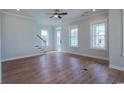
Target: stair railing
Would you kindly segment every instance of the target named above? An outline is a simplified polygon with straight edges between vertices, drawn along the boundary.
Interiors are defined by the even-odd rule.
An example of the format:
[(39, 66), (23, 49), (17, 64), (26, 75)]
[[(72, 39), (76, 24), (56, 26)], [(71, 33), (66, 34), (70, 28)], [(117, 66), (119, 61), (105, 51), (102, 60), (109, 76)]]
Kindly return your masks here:
[[(37, 45), (38, 46), (34, 46), (37, 47), (40, 51), (44, 51), (42, 52), (46, 53), (46, 40), (44, 40), (41, 36), (37, 34), (36, 36), (41, 40), (41, 46)], [(43, 47), (43, 45), (44, 45), (44, 46)]]

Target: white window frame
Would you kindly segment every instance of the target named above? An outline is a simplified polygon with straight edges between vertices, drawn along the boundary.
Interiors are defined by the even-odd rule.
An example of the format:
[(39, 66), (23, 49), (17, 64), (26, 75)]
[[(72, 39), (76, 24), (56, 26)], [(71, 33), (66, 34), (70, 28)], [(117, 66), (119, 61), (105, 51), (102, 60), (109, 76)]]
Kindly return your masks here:
[[(69, 29), (69, 47), (73, 47), (78, 48), (79, 44), (79, 36), (78, 38), (79, 34), (78, 36), (79, 30), (79, 26), (77, 25), (73, 25), (75, 26), (70, 26)], [(72, 45), (71, 44), (71, 29), (74, 29), (77, 28), (77, 45), (76, 46)]]
[(42, 36), (42, 31), (46, 31), (48, 35), (47, 39), (48, 39), (46, 43), (46, 46), (49, 46), (49, 31), (45, 29), (42, 29), (41, 32), (41, 38)]
[[(94, 21), (90, 23), (90, 49), (103, 50), (107, 50), (107, 34), (108, 36), (107, 31), (107, 19), (104, 19), (100, 20)], [(100, 24), (101, 23), (105, 23), (105, 48), (97, 48), (93, 47), (93, 40), (92, 37), (93, 39), (92, 35), (93, 37), (92, 33), (93, 35), (92, 26), (94, 24)]]

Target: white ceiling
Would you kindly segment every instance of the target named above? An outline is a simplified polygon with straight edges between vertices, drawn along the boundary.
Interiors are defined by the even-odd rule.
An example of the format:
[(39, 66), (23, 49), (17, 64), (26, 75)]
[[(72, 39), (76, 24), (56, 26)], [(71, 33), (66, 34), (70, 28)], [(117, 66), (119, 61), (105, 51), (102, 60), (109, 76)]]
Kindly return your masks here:
[[(29, 16), (35, 18), (40, 24), (49, 25), (53, 26), (61, 24), (60, 19), (54, 18), (50, 18), (52, 19), (48, 18), (51, 16), (46, 13), (52, 13), (54, 9), (22, 9), (18, 11), (15, 9), (3, 9), (3, 11), (12, 13), (17, 14), (24, 15), (25, 16)], [(62, 16), (62, 22), (70, 21), (74, 19), (79, 18), (85, 13), (89, 11), (91, 11), (91, 9), (60, 9), (60, 12), (66, 12), (69, 14), (67, 15)]]

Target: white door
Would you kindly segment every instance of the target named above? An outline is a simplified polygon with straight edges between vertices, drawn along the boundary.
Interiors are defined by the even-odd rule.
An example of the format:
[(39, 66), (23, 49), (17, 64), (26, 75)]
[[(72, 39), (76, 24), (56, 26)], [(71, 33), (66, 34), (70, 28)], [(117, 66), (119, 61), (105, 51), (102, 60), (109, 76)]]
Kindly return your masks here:
[(57, 51), (61, 51), (61, 32), (59, 31), (57, 31), (56, 36), (57, 37), (56, 41), (57, 47)]

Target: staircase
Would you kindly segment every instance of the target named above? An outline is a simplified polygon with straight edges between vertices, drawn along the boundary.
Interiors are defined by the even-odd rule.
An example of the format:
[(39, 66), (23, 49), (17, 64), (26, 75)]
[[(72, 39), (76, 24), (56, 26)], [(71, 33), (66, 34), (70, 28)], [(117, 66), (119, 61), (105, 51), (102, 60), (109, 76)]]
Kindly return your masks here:
[(45, 54), (46, 54), (47, 50), (46, 52), (46, 40), (43, 39), (40, 35), (36, 35), (41, 41), (41, 45), (37, 45), (35, 46), (37, 49)]

